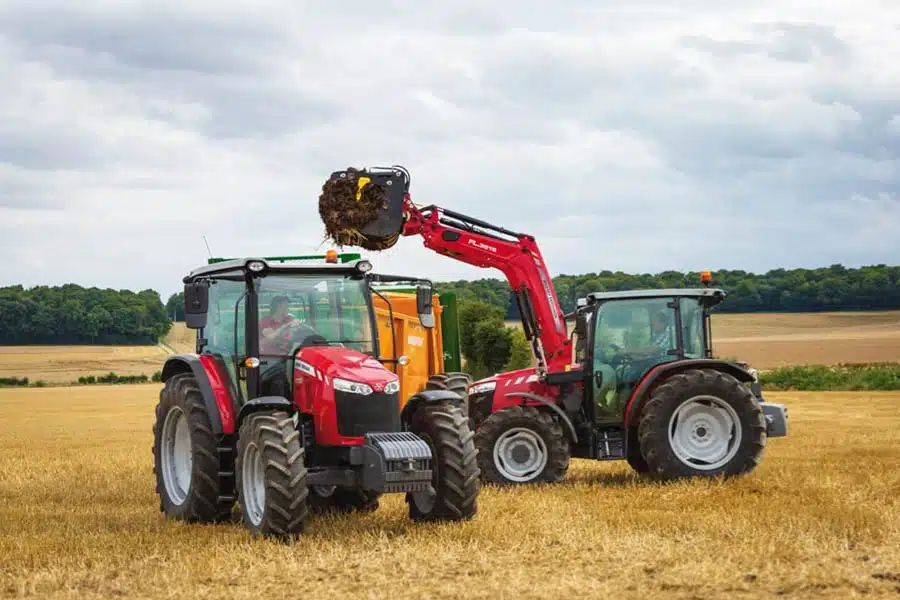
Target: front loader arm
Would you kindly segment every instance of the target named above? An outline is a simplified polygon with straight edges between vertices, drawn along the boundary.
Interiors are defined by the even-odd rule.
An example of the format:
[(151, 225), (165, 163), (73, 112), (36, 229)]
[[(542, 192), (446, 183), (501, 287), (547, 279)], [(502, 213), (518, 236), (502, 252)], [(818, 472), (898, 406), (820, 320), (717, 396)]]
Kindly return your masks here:
[(416, 207), (406, 193), (404, 203), (404, 222), (402, 236), (420, 235), (423, 239), (424, 246), (438, 253), (477, 267), (497, 269), (504, 273), (517, 300), (526, 337), (530, 342), (537, 361), (537, 375), (542, 376), (548, 372), (562, 372), (568, 362), (569, 341), (563, 312), (539, 248), (533, 236), (515, 232), (436, 206)]

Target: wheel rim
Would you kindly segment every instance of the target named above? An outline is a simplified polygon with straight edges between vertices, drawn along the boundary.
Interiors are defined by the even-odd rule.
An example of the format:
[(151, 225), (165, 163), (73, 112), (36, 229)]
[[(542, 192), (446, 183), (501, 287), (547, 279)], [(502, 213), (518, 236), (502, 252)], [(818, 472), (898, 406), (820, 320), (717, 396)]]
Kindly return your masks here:
[(248, 518), (253, 525), (259, 525), (263, 518), (265, 502), (265, 481), (262, 457), (256, 444), (249, 444), (245, 451), (242, 466), (242, 490), (244, 501), (244, 509)]
[(525, 428), (514, 428), (504, 432), (498, 439), (494, 446), (493, 453), (494, 462), (501, 475), (510, 480), (517, 482), (525, 482), (535, 478), (544, 470), (548, 461), (548, 453), (546, 443), (535, 431)]
[(670, 447), (681, 462), (692, 468), (705, 471), (719, 469), (736, 456), (742, 438), (742, 431), (740, 421), (736, 412), (728, 403), (717, 397), (708, 395), (694, 397), (680, 405), (675, 411), (670, 419), (668, 431)]
[(167, 414), (164, 422), (162, 434), (162, 444), (161, 467), (166, 493), (174, 504), (179, 505), (184, 503), (187, 497), (191, 481), (192, 463), (192, 453), (190, 432), (188, 423), (185, 413), (178, 407), (173, 407)]

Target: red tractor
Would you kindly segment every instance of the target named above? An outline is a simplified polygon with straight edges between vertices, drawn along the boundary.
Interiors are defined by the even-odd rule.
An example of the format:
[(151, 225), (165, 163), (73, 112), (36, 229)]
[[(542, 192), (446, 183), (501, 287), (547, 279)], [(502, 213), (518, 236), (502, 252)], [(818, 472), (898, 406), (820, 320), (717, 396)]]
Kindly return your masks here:
[[(401, 408), (398, 377), (380, 359), (371, 283), (392, 278), (370, 274), (371, 263), (362, 259), (349, 263), (282, 264), (252, 257), (200, 266), (184, 278), (186, 325), (198, 331), (196, 353), (168, 357), (161, 374), (164, 384), (156, 410), (153, 455), (161, 510), (170, 518), (207, 523), (228, 520), (237, 501), (245, 524), (252, 533), (282, 537), (300, 534), (311, 512), (324, 509), (374, 511), (382, 493), (405, 493), (411, 519), (418, 521), (461, 521), (475, 516), (480, 485), (474, 445), (462, 397), (450, 390), (425, 390), (411, 397)], [(422, 286), (416, 298), (423, 326), (433, 322), (431, 286)]]
[(409, 173), (401, 167), (336, 171), (323, 188), (323, 198), (339, 181), (356, 180), (361, 190), (368, 185), (380, 186), (386, 198), (381, 213), (356, 231), (353, 239), (364, 248), (379, 251), (394, 245), (400, 236), (420, 236), (426, 248), (474, 266), (499, 269), (506, 277), (518, 304), (525, 335), (531, 344), (535, 367), (497, 375), (472, 383), (467, 411), (476, 430), (476, 444), (482, 480), (499, 484), (557, 482), (565, 476), (571, 457), (605, 460), (626, 459), (635, 470), (665, 479), (693, 476), (740, 475), (752, 471), (760, 461), (767, 438), (787, 435), (786, 408), (763, 401), (755, 371), (739, 363), (712, 358), (709, 313), (725, 297), (723, 290), (704, 288), (590, 294), (572, 316), (577, 324), (571, 336), (541, 251), (532, 235), (516, 232), (436, 206), (416, 207), (409, 195)]

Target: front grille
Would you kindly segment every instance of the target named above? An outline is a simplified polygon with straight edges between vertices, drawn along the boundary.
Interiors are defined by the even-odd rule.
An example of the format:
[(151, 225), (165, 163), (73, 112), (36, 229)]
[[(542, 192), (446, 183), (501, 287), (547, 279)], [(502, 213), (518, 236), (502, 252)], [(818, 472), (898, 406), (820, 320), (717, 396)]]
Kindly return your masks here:
[(341, 436), (348, 437), (360, 437), (371, 432), (400, 432), (400, 420), (399, 393), (390, 394), (380, 393), (374, 393), (366, 396), (335, 390), (335, 397), (338, 431)]

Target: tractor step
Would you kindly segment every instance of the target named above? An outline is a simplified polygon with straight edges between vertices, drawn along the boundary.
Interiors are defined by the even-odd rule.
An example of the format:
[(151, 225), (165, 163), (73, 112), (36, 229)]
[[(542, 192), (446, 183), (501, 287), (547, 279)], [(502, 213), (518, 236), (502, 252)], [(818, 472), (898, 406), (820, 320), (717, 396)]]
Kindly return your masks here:
[(626, 432), (622, 429), (615, 428), (602, 430), (597, 432), (596, 458), (599, 460), (620, 460), (625, 458)]
[(236, 484), (234, 471), (235, 455), (235, 448), (227, 444), (222, 444), (217, 447), (220, 469), (218, 472), (219, 488), (222, 493), (218, 498), (218, 502), (232, 502), (236, 501)]

